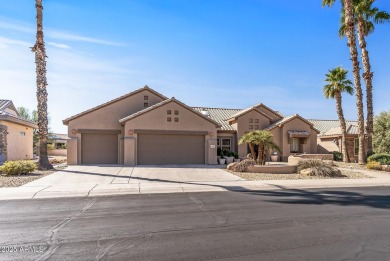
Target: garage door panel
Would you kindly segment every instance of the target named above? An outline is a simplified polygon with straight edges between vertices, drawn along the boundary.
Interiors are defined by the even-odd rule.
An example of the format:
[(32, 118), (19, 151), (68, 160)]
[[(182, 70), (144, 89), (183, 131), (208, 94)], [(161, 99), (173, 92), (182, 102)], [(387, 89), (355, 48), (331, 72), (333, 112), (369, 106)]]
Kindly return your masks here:
[(82, 143), (81, 147), (82, 155), (82, 164), (118, 164), (118, 134), (97, 134), (89, 133), (87, 134), (82, 134)]
[(205, 141), (203, 135), (182, 135), (148, 134), (138, 134), (137, 151), (137, 162), (139, 165), (170, 164), (205, 164)]

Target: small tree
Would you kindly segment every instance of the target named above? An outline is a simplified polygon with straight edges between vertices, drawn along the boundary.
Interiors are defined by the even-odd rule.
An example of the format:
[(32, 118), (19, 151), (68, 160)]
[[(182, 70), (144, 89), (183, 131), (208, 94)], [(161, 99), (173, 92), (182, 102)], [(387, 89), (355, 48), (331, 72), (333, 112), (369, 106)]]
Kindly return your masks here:
[(249, 132), (241, 136), (241, 137), (238, 142), (238, 144), (248, 144), (248, 145), (250, 149), (251, 155), (253, 160), (257, 160), (255, 159), (256, 155), (254, 145), (254, 137), (252, 133), (253, 132)]
[(373, 142), (374, 152), (377, 153), (390, 153), (390, 110), (386, 112), (382, 112), (377, 116), (375, 116), (374, 121), (374, 129)]

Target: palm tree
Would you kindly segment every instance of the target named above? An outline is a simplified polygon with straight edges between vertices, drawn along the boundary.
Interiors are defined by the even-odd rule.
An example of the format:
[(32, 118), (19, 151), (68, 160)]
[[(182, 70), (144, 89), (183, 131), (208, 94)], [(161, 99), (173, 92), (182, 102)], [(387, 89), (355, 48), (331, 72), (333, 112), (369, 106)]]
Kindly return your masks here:
[(46, 75), (46, 56), (44, 40), (43, 29), (43, 25), (42, 21), (43, 19), (42, 10), (43, 12), (42, 0), (36, 0), (35, 5), (37, 14), (36, 19), (37, 23), (36, 42), (32, 49), (35, 54), (36, 72), (37, 97), (38, 105), (38, 127), (39, 149), (39, 156), (38, 169), (43, 170), (52, 169), (53, 167), (48, 159), (47, 150), (48, 121), (47, 106), (47, 92), (46, 88), (47, 84)]
[[(373, 95), (373, 84), (372, 86), (373, 73), (371, 70), (371, 66), (367, 49), (366, 36), (374, 31), (375, 27), (374, 24), (382, 23), (390, 21), (390, 14), (384, 11), (379, 11), (379, 9), (371, 6), (375, 0), (354, 0), (353, 2), (355, 19), (355, 23), (357, 24), (359, 45), (361, 50), (361, 56), (364, 69), (363, 78), (365, 80), (366, 88), (367, 117), (366, 120), (366, 128), (368, 139), (367, 154), (371, 154), (373, 153), (372, 139), (374, 128)], [(342, 39), (345, 35), (345, 25), (343, 17), (341, 17), (339, 35)]]
[(347, 133), (345, 120), (342, 107), (342, 93), (345, 92), (352, 95), (353, 93), (353, 85), (351, 81), (346, 78), (348, 71), (341, 67), (337, 67), (336, 69), (330, 70), (326, 77), (325, 81), (329, 83), (323, 87), (323, 92), (326, 99), (330, 98), (335, 99), (336, 103), (336, 109), (338, 116), (342, 132), (342, 146), (343, 162), (350, 162), (350, 160), (346, 144), (346, 135)]
[(265, 163), (266, 156), (270, 149), (281, 151), (279, 147), (272, 140), (273, 136), (270, 131), (262, 130), (257, 130), (244, 134), (239, 140), (239, 144), (245, 143), (249, 144), (249, 145), (251, 152), (252, 157), (255, 161), (255, 154), (254, 145), (258, 145), (258, 156), (257, 160), (258, 164), (262, 165), (266, 164)]
[(244, 143), (248, 144), (250, 149), (251, 155), (253, 160), (255, 160), (256, 154), (255, 155), (254, 141), (254, 137), (251, 132), (247, 133), (246, 133), (243, 135), (241, 137), (238, 141), (238, 144), (244, 144)]
[[(360, 78), (360, 67), (358, 58), (358, 54), (356, 42), (356, 33), (353, 4), (353, 0), (342, 0), (342, 3), (345, 14), (345, 34), (347, 38), (348, 42), (347, 44), (349, 48), (352, 63), (354, 83), (356, 95), (356, 104), (358, 115), (358, 123), (359, 145), (359, 150), (358, 163), (362, 165), (366, 163), (366, 160), (364, 144), (364, 113), (363, 96)], [(322, 0), (322, 6), (332, 6), (336, 0)]]

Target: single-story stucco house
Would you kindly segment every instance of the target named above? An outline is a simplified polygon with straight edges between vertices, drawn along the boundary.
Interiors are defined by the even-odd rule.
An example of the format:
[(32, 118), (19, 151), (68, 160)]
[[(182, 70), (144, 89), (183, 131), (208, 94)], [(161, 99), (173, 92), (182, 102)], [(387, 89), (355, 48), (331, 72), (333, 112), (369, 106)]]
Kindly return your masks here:
[(38, 126), (33, 122), (26, 120), (20, 116), (16, 108), (11, 100), (0, 100), (0, 164), (7, 160), (24, 160), (33, 158), (33, 132)]
[[(334, 151), (342, 152), (342, 133), (340, 125), (339, 120), (326, 120), (308, 119), (321, 133), (317, 136), (317, 153), (324, 154), (330, 153)], [(346, 141), (347, 149), (351, 162), (357, 162), (358, 160), (359, 145), (358, 130), (358, 121), (346, 121), (346, 126), (347, 130)], [(367, 147), (368, 143), (367, 137), (365, 140), (365, 147)]]
[(281, 159), (286, 160), (289, 155), (296, 153), (317, 153), (317, 135), (321, 132), (316, 129), (312, 123), (297, 114), (287, 117), (261, 103), (245, 109), (236, 109), (197, 107), (191, 107), (174, 98), (168, 98), (152, 89), (146, 86), (132, 92), (63, 120), (64, 124), (68, 126), (68, 135), (67, 150), (68, 164), (113, 164), (136, 165), (163, 164), (217, 164), (217, 151), (218, 147), (238, 153), (240, 157), (245, 157), (249, 153), (247, 144), (238, 145), (237, 141), (245, 132), (264, 129), (271, 131), (274, 136), (274, 142), (278, 144), (282, 151)]

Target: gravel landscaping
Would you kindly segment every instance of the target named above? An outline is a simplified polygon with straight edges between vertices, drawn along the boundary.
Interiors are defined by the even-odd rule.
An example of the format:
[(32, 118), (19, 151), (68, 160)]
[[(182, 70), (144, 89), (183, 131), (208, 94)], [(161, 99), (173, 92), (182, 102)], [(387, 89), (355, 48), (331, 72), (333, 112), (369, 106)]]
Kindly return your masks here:
[(326, 177), (308, 176), (300, 174), (277, 174), (261, 173), (237, 172), (227, 171), (246, 180), (252, 181), (259, 180), (290, 180), (311, 179), (352, 179), (371, 178), (371, 177), (366, 175), (359, 172), (347, 171), (342, 171), (342, 177)]
[(10, 176), (4, 176), (0, 175), (0, 187), (17, 187), (21, 186), (30, 182), (41, 178), (51, 174), (61, 169), (63, 167), (57, 167), (56, 169), (45, 171), (35, 171), (32, 173), (24, 175)]

